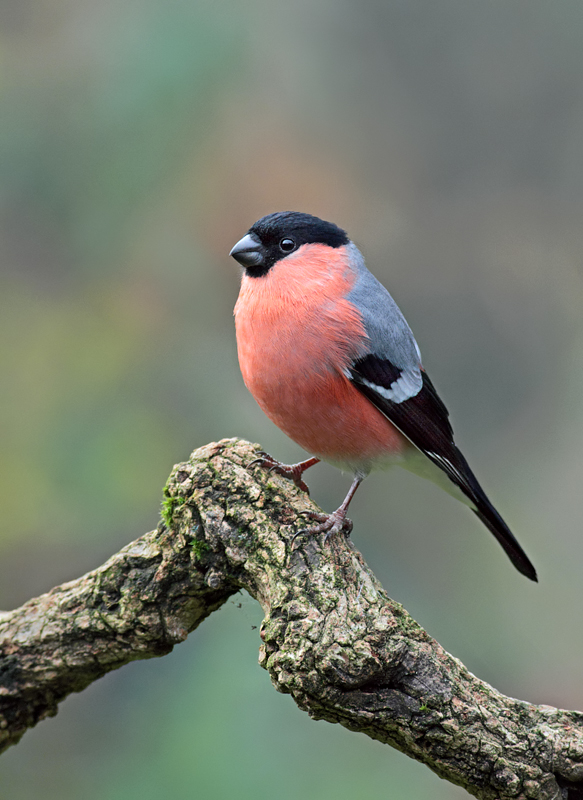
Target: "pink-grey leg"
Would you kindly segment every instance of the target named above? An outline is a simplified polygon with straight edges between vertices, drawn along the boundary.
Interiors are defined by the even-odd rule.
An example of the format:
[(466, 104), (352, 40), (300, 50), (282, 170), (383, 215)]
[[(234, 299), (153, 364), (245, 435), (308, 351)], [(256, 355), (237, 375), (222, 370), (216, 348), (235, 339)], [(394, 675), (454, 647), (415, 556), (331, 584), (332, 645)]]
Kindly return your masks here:
[(251, 462), (248, 467), (258, 464), (285, 477), (293, 481), (298, 487), (309, 495), (309, 488), (302, 478), (303, 472), (315, 464), (319, 463), (320, 459), (313, 457), (299, 463), (291, 465), (282, 464), (266, 453), (262, 453), (260, 457)]
[(358, 488), (364, 479), (365, 474), (357, 473), (349, 490), (343, 502), (338, 509), (330, 514), (322, 514), (314, 512), (306, 512), (306, 516), (319, 523), (309, 528), (303, 529), (297, 532), (292, 539), (292, 544), (299, 535), (313, 535), (325, 533), (325, 543), (329, 537), (339, 532), (343, 532), (347, 535), (351, 532), (353, 525), (352, 521), (346, 516), (348, 507)]

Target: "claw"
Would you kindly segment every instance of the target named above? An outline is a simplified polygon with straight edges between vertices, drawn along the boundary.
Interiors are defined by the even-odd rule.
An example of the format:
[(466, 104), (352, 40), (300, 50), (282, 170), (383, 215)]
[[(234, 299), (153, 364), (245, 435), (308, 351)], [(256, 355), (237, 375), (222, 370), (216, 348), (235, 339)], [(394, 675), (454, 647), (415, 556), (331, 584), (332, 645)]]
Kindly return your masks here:
[(302, 535), (308, 533), (309, 529), (302, 529), (298, 531), (292, 536), (290, 543), (291, 548), (293, 549), (294, 544), (297, 538)]
[(265, 452), (260, 450), (260, 456), (252, 461), (247, 465), (247, 468), (251, 468), (253, 466), (257, 464), (261, 464), (263, 466), (267, 466), (267, 464), (274, 462), (274, 459)]
[(257, 464), (264, 466), (274, 462), (274, 458), (273, 460), (267, 453), (261, 451), (259, 456), (247, 464), (247, 469)]
[(309, 488), (302, 478), (303, 472), (311, 466), (318, 463), (318, 459), (312, 458), (294, 465), (286, 465), (279, 462), (268, 454), (262, 452), (259, 457), (255, 459), (247, 465), (249, 468), (257, 464), (267, 469), (271, 472), (275, 472), (293, 481), (297, 487), (309, 495)]
[(351, 532), (353, 528), (353, 523), (346, 515), (346, 511), (340, 507), (338, 510), (330, 514), (323, 514), (315, 512), (302, 512), (301, 516), (305, 516), (319, 523), (309, 528), (302, 529), (294, 534), (290, 542), (292, 549), (296, 539), (301, 535), (316, 535), (324, 533), (324, 543), (325, 545), (330, 537), (341, 532), (348, 536)]
[(351, 532), (353, 528), (353, 523), (347, 516), (348, 507), (358, 487), (364, 478), (364, 474), (357, 474), (344, 501), (336, 511), (330, 514), (325, 514), (310, 511), (302, 512), (301, 516), (305, 516), (319, 523), (311, 527), (298, 531), (292, 538), (291, 542), (292, 548), (296, 538), (303, 534), (316, 535), (321, 533), (325, 533), (324, 542), (325, 544), (331, 536), (341, 532), (348, 536)]

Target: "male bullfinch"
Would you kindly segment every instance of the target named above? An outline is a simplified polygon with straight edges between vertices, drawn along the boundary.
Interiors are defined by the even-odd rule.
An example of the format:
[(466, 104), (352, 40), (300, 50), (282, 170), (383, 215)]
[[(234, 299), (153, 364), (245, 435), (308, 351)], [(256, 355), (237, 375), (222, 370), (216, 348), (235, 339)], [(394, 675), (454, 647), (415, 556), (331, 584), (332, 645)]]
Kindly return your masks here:
[(268, 417), (313, 457), (296, 465), (283, 465), (268, 456), (260, 460), (307, 490), (301, 474), (321, 459), (354, 473), (354, 480), (342, 505), (330, 515), (312, 515), (318, 523), (305, 532), (333, 534), (353, 528), (345, 513), (356, 490), (371, 469), (399, 465), (428, 478), (468, 505), (499, 541), (517, 570), (536, 582), (536, 570), (499, 514), (493, 507), (454, 441), (448, 412), (422, 366), (420, 352), (410, 328), (390, 294), (368, 270), (360, 252), (341, 228), (314, 216), (294, 211), (270, 214), (256, 222), (229, 253), (244, 267), (240, 292), (235, 309), (238, 355), (244, 382)]

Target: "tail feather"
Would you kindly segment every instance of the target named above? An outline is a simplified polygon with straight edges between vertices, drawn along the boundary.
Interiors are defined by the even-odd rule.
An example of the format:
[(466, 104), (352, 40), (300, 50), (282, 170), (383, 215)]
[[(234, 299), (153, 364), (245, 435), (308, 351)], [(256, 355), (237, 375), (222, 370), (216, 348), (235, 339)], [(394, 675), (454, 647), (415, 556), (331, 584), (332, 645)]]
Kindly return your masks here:
[[(449, 454), (450, 458), (434, 462), (444, 470), (452, 482), (457, 485), (470, 501), (472, 510), (496, 538), (518, 571), (534, 582), (538, 582), (536, 570), (526, 554), (500, 515), (489, 500), (463, 455), (453, 443)], [(429, 453), (430, 458), (435, 454)]]
[(434, 453), (427, 453), (428, 457), (445, 473), (452, 483), (460, 489), (470, 502), (470, 507), (482, 522), (496, 538), (518, 571), (533, 581), (538, 582), (536, 570), (520, 545), (500, 515), (489, 500), (464, 457), (457, 447), (452, 444), (447, 458), (440, 458)]
[(496, 538), (518, 571), (533, 581), (538, 582), (536, 570), (520, 545), (500, 515), (489, 500), (463, 455), (452, 442), (446, 457), (440, 457), (434, 452), (426, 453), (430, 460), (445, 473), (453, 485), (457, 486), (470, 502), (470, 507), (482, 522)]
[(423, 385), (417, 394), (396, 403), (387, 393), (395, 384), (395, 374), (405, 374), (388, 360), (372, 353), (352, 363), (350, 378), (358, 390), (373, 403), (378, 410), (439, 470), (437, 474), (447, 476), (449, 481), (443, 481), (410, 455), (402, 466), (432, 480), (453, 494), (458, 494), (443, 484), (458, 488), (468, 501), (472, 510), (497, 539), (518, 571), (533, 581), (537, 581), (536, 571), (508, 527), (488, 499), (464, 457), (455, 444), (447, 410), (426, 373), (422, 372)]
[(500, 515), (484, 495), (477, 499), (476, 508), (471, 509), (492, 533), (498, 541), (518, 571), (534, 582), (538, 581), (536, 570), (520, 545)]

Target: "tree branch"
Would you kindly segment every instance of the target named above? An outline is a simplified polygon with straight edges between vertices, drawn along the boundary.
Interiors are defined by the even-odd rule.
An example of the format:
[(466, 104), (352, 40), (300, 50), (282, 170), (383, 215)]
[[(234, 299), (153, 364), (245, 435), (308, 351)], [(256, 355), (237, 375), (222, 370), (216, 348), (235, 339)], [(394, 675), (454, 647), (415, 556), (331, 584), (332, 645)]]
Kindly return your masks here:
[(315, 508), (309, 498), (288, 481), (249, 464), (257, 455), (257, 448), (238, 440), (226, 440), (195, 451), (188, 462), (175, 466), (165, 490), (164, 523), (119, 552), (95, 571), (57, 588), (14, 611), (0, 613), (0, 750), (16, 743), (24, 732), (46, 716), (55, 715), (59, 701), (128, 661), (165, 655), (233, 594), (244, 588), (259, 601), (266, 615), (261, 630), (260, 664), (267, 670), (276, 689), (292, 695), (298, 706), (315, 718), (338, 723), (386, 743), (429, 766), (438, 775), (487, 800), (551, 800), (583, 798), (583, 713), (533, 705), (504, 696), (477, 678), (422, 630), (403, 608), (389, 598), (350, 541), (336, 536), (324, 545), (321, 537), (297, 539), (293, 549), (290, 540), (298, 525), (298, 514)]

